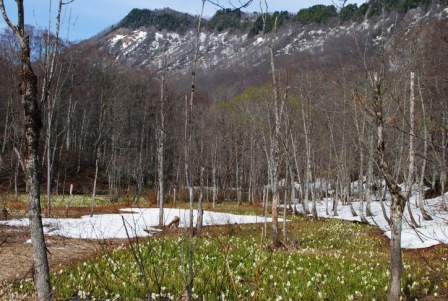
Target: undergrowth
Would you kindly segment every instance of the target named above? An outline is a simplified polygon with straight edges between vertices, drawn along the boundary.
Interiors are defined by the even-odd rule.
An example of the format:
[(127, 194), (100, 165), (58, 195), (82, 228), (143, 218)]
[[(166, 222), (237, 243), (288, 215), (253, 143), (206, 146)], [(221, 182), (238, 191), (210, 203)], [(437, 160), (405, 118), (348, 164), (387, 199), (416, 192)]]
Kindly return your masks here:
[[(370, 235), (373, 227), (337, 220), (322, 220), (315, 222), (301, 218), (294, 218), (288, 224), (288, 240), (283, 248), (271, 248), (263, 225), (229, 225), (222, 227), (208, 227), (201, 236), (192, 238), (195, 248), (193, 294), (194, 300), (386, 300), (389, 281), (389, 263), (388, 246), (380, 237)], [(188, 263), (189, 237), (160, 236), (122, 246), (114, 251), (53, 272), (52, 277), (56, 300), (136, 300), (147, 299), (148, 293), (155, 300), (178, 300), (185, 295), (188, 284)], [(409, 301), (428, 295), (436, 296), (446, 283), (446, 279), (434, 281), (431, 277), (434, 268), (413, 256), (405, 256), (402, 286), (403, 293)], [(11, 287), (14, 296), (33, 298), (34, 290), (32, 280), (24, 280)], [(443, 255), (435, 265), (440, 273), (448, 274), (448, 264)], [(143, 273), (147, 276), (148, 283), (143, 282)], [(139, 267), (135, 254), (144, 268)]]

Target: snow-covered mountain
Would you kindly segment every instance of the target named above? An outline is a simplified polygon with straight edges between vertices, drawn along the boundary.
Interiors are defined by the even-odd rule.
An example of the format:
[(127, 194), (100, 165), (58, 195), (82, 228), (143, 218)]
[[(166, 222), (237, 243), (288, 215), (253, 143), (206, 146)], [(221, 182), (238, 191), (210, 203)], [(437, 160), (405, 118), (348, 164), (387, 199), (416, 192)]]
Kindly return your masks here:
[[(440, 5), (433, 5), (429, 7), (421, 7), (410, 10), (405, 14), (396, 12), (390, 13), (385, 17), (375, 17), (356, 22), (352, 21), (343, 22), (338, 18), (328, 21), (326, 25), (309, 24), (303, 25), (297, 22), (288, 22), (278, 29), (275, 35), (272, 30), (267, 36), (260, 33), (251, 36), (247, 30), (210, 30), (205, 27), (200, 33), (198, 68), (209, 72), (221, 70), (248, 69), (261, 65), (269, 59), (269, 53), (268, 43), (273, 43), (276, 56), (291, 61), (299, 54), (306, 53), (318, 56), (327, 56), (331, 53), (350, 55), (357, 51), (355, 46), (360, 40), (367, 41), (373, 47), (390, 38), (399, 28), (401, 33), (412, 35), (415, 28), (419, 24), (436, 20), (448, 20), (448, 7)], [(158, 30), (156, 26), (144, 26), (137, 28), (124, 27), (119, 24), (110, 31), (96, 37), (90, 41), (109, 53), (118, 61), (134, 66), (149, 67), (155, 71), (161, 71), (166, 59), (166, 67), (173, 72), (184, 74), (189, 73), (195, 53), (197, 36), (194, 23), (181, 32), (165, 29)], [(253, 21), (256, 16), (246, 17)]]

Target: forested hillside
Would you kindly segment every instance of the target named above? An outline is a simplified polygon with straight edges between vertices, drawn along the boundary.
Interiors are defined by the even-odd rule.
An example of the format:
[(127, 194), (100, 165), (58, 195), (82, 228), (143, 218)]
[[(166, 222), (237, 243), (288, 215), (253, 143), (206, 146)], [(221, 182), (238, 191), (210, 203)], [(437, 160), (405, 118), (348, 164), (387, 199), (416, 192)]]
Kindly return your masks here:
[[(420, 179), (436, 193), (440, 193), (446, 181), (447, 113), (448, 12), (445, 1), (390, 1), (382, 15), (372, 1), (361, 6), (349, 5), (337, 12), (334, 7), (314, 6), (294, 14), (279, 12), (266, 17), (266, 32), (273, 28), (269, 21), (276, 18), (279, 30), (263, 36), (257, 28), (260, 17), (238, 11), (220, 11), (203, 25), (204, 32), (232, 33), (235, 37), (254, 34), (254, 38), (245, 42), (257, 47), (250, 57), (222, 54), (228, 65), (212, 68), (199, 59), (192, 119), (192, 155), (193, 185), (199, 185), (202, 167), (205, 185), (220, 187), (217, 198), (224, 200), (235, 198), (252, 202), (261, 198), (264, 186), (270, 183), (269, 175), (273, 164), (269, 159), (274, 135), (275, 114), (273, 100), (277, 97), (284, 105), (278, 137), (278, 176), (289, 184), (292, 180), (305, 186), (322, 178), (331, 182), (331, 188), (309, 188), (314, 195), (324, 194), (333, 189), (347, 200), (351, 194), (349, 183), (357, 179), (367, 179), (370, 189), (377, 189), (380, 176), (374, 157), (376, 130), (374, 115), (373, 81), (375, 73), (381, 77), (379, 92), (384, 104), (385, 150), (395, 177), (401, 181), (407, 179), (407, 147), (410, 130), (409, 111), (411, 91), (415, 96), (416, 181)], [(165, 161), (164, 172), (166, 192), (185, 186), (185, 98), (190, 89), (190, 75), (165, 67), (161, 58), (159, 71), (151, 71), (151, 64), (135, 66), (111, 54), (100, 39), (75, 45), (61, 45), (58, 55), (56, 78), (47, 102), (41, 108), (43, 123), (41, 142), (41, 165), (50, 171), (42, 175), (45, 183), (50, 174), (51, 191), (58, 193), (67, 192), (71, 183), (78, 193), (91, 193), (96, 173), (99, 193), (108, 194), (113, 201), (122, 193), (137, 199), (144, 196), (147, 189), (154, 188), (157, 182), (157, 151), (162, 127), (166, 135), (164, 142)], [(22, 128), (23, 118), (16, 91), (19, 48), (7, 29), (1, 32), (1, 48), (0, 112), (0, 181), (2, 189), (25, 191), (23, 168), (20, 155), (23, 144)], [(183, 33), (194, 27), (196, 18), (167, 9), (155, 12), (134, 10), (117, 26), (115, 33), (130, 28), (155, 27), (158, 37)], [(29, 27), (34, 47), (33, 61), (39, 73), (45, 32)], [(178, 44), (178, 51), (187, 55), (179, 59), (190, 65), (194, 48), (187, 49), (191, 44)], [(269, 53), (271, 42), (275, 51), (275, 87), (272, 81)], [(304, 48), (287, 46), (295, 38)], [(412, 92), (410, 72), (416, 74)], [(201, 35), (201, 44), (207, 44), (207, 35)], [(200, 45), (199, 56), (209, 50)], [(296, 36), (287, 36), (297, 30), (303, 30)], [(161, 109), (161, 90), (165, 104)], [(162, 70), (165, 75), (162, 88)], [(302, 24), (295, 28), (294, 21)]]

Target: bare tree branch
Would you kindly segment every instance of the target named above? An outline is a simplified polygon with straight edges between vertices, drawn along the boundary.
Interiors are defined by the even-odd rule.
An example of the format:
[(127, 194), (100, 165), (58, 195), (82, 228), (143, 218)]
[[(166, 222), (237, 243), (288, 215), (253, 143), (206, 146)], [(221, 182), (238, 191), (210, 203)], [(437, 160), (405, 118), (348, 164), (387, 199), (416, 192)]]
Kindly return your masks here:
[[(231, 0), (226, 3), (235, 10), (236, 10), (248, 7), (253, 1), (254, 0), (250, 0), (242, 2), (241, 0), (237, 1), (238, 3), (239, 4), (234, 4)], [(215, 6), (220, 7), (218, 8), (224, 9), (229, 8), (221, 4), (219, 0), (216, 1), (210, 0), (205, 1), (208, 2)]]

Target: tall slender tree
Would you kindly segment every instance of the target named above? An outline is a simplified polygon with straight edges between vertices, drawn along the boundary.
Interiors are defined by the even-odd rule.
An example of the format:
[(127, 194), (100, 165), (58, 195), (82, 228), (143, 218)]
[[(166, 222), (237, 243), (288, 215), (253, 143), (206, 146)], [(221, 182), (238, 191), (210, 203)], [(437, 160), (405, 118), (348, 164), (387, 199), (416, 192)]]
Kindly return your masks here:
[(29, 205), (28, 213), (30, 226), (34, 267), (34, 275), (38, 300), (52, 300), (52, 295), (49, 268), (41, 215), (40, 200), (40, 178), (39, 176), (41, 167), (39, 163), (39, 140), (42, 123), (38, 99), (37, 77), (32, 67), (31, 60), (31, 55), (30, 38), (25, 29), (25, 12), (23, 0), (16, 0), (17, 12), (17, 24), (14, 25), (7, 14), (4, 1), (0, 0), (0, 10), (5, 21), (12, 30), (19, 41), (21, 46), (20, 75), (20, 86), (19, 90), (25, 118), (24, 127), (24, 138), (25, 142), (23, 158), (29, 191), (28, 201)]

